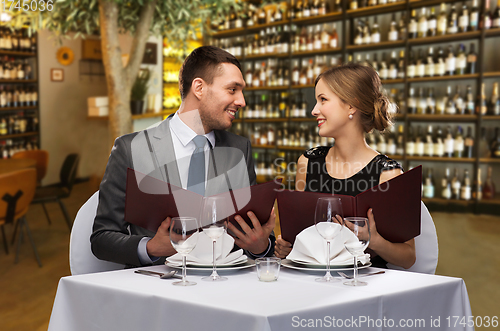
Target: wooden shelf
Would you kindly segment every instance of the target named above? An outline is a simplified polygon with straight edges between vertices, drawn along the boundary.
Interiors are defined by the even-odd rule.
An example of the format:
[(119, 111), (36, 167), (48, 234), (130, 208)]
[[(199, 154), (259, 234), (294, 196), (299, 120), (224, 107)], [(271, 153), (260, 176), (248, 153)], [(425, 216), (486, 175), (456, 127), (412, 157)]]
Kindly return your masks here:
[(406, 8), (406, 1), (398, 1), (398, 2), (366, 7), (356, 9), (352, 10), (351, 9), (347, 10), (347, 15), (351, 17), (356, 17), (376, 15), (393, 12), (405, 10)]
[(253, 145), (252, 143), (252, 149), (274, 149), (277, 147), (274, 145)]
[(23, 107), (4, 107), (0, 108), (0, 111), (17, 111), (30, 110), (34, 110), (38, 109), (38, 106), (25, 106)]
[(385, 49), (392, 48), (405, 47), (405, 41), (401, 41), (397, 40), (399, 41), (385, 41), (378, 43), (367, 44), (359, 45), (347, 45), (347, 51), (355, 52), (373, 50)]
[(479, 74), (474, 74), (454, 75), (448, 76), (440, 76), (426, 77), (408, 78), (408, 82), (412, 83), (421, 82), (443, 81), (450, 80), (460, 80), (473, 79), (477, 79), (479, 76)]
[(389, 79), (381, 80), (382, 84), (400, 84), (404, 83), (404, 79), (403, 79), (397, 78), (399, 79)]
[(309, 148), (306, 146), (278, 146), (279, 151), (280, 150), (291, 151), (304, 151)]
[(300, 57), (313, 56), (323, 54), (330, 54), (339, 53), (343, 50), (340, 48), (327, 48), (329, 49), (324, 49), (308, 51), (301, 51), (292, 53), (292, 56), (296, 57)]
[(419, 161), (426, 162), (424, 161), (433, 162), (447, 162), (466, 163), (471, 163), (475, 162), (476, 158), (464, 158), (450, 157), (442, 156), (444, 157), (417, 156), (406, 156), (407, 161)]
[(489, 29), (485, 31), (485, 36), (488, 37), (493, 37), (500, 36), (500, 28), (492, 28), (494, 29)]
[(410, 0), (409, 3), (411, 8), (427, 7), (432, 6), (440, 5), (442, 3), (450, 3), (459, 2), (455, 0)]
[(500, 163), (500, 158), (480, 158), (479, 161), (481, 163)]
[(475, 31), (465, 32), (459, 33), (446, 35), (429, 37), (409, 39), (408, 42), (410, 46), (422, 45), (423, 44), (427, 45), (428, 44), (441, 43), (453, 41), (461, 41), (478, 38), (481, 34), (480, 30)]
[(245, 28), (238, 28), (236, 29), (225, 30), (213, 33), (211, 36), (215, 38), (222, 38), (235, 36), (239, 36), (245, 33)]
[(0, 135), (0, 140), (11, 139), (19, 138), (24, 137), (34, 136), (38, 135), (38, 132), (27, 132), (25, 133), (16, 134), (8, 135)]
[(500, 116), (494, 115), (486, 115), (482, 116), (482, 119), (485, 120), (491, 121), (500, 120)]
[(24, 57), (36, 57), (37, 55), (37, 53), (27, 52), (14, 51), (0, 50), (0, 56), (4, 56), (5, 55), (9, 56)]
[(291, 88), (294, 89), (310, 88), (314, 88), (315, 86), (314, 84), (311, 84), (307, 85), (291, 85)]
[(289, 20), (285, 19), (284, 19), (280, 21), (263, 24), (260, 24), (249, 27), (247, 25), (246, 30), (247, 32), (251, 32), (251, 33), (265, 29), (271, 27), (281, 26), (284, 25), (289, 24)]
[(426, 114), (420, 115), (422, 114), (408, 114), (408, 119), (412, 121), (440, 121), (449, 122), (447, 121), (456, 122), (469, 122), (476, 121), (478, 117), (477, 115), (444, 115)]
[(324, 15), (313, 16), (305, 18), (295, 19), (294, 19), (290, 22), (297, 25), (320, 24), (318, 23), (333, 22), (338, 21), (342, 19), (342, 12), (331, 12), (333, 13), (328, 13)]
[(0, 79), (0, 84), (7, 83), (25, 84), (31, 84), (36, 83), (39, 81), (35, 79), (31, 80), (21, 79)]
[(316, 118), (306, 117), (291, 117), (289, 120), (292, 122), (316, 122), (317, 120)]

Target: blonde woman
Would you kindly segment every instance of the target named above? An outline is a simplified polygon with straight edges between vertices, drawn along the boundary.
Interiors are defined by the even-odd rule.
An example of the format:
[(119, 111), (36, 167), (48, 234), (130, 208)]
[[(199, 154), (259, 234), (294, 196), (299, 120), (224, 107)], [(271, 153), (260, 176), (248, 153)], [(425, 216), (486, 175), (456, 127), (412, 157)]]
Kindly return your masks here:
[[(372, 67), (349, 63), (328, 70), (319, 75), (315, 82), (315, 92), (316, 104), (311, 114), (316, 117), (320, 136), (335, 138), (335, 146), (321, 146), (308, 150), (299, 158), (296, 179), (296, 189), (302, 191), (342, 194), (354, 196), (378, 184), (402, 174), (402, 167), (395, 161), (369, 147), (365, 140), (365, 133), (375, 129), (382, 132), (392, 124), (389, 99), (383, 94), (380, 78)], [(370, 208), (367, 215), (372, 236), (369, 246), (377, 255), (372, 258), (372, 265), (384, 268), (389, 263), (409, 269), (415, 263), (415, 245), (413, 239), (403, 243), (393, 243), (386, 240), (377, 232), (374, 214)], [(283, 259), (291, 252), (292, 244), (278, 237), (275, 248), (275, 255)]]

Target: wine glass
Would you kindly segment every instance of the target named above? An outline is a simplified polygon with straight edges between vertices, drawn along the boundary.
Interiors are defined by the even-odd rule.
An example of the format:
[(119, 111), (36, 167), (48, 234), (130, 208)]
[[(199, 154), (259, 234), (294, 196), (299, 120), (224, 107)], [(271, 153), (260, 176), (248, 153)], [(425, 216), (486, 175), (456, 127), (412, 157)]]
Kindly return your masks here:
[(324, 277), (316, 279), (316, 281), (323, 282), (331, 282), (338, 280), (330, 275), (330, 242), (339, 234), (343, 227), (343, 215), (341, 199), (333, 197), (322, 197), (317, 200), (315, 215), (315, 226), (318, 233), (327, 241), (327, 271)]
[(197, 220), (193, 217), (174, 217), (171, 222), (170, 231), (170, 240), (175, 250), (182, 255), (182, 281), (174, 282), (173, 285), (186, 286), (196, 285), (196, 282), (187, 281), (186, 276), (186, 257), (194, 248), (197, 242), (199, 233)]
[(369, 244), (371, 236), (370, 231), (369, 222), (367, 218), (361, 217), (345, 217), (345, 226), (354, 233), (358, 240), (353, 242), (351, 241), (346, 241), (344, 244), (345, 248), (354, 256), (354, 278), (350, 281), (344, 282), (345, 285), (354, 286), (364, 286), (368, 283), (361, 281), (359, 281), (357, 276), (358, 274), (357, 258), (362, 255)]
[(227, 217), (225, 199), (219, 195), (215, 197), (208, 197), (204, 199), (201, 216), (200, 218), (202, 230), (208, 237), (212, 239), (213, 267), (212, 274), (201, 279), (205, 281), (224, 281), (228, 278), (219, 276), (216, 270), (216, 241), (226, 232), (227, 226)]

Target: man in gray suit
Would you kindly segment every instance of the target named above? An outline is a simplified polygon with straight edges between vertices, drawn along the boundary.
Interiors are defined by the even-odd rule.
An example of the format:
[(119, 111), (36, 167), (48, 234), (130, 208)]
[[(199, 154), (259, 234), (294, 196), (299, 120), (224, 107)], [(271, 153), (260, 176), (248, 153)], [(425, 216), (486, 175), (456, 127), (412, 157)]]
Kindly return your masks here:
[[(139, 172), (184, 188), (188, 187), (189, 161), (193, 151), (199, 147), (194, 138), (202, 136), (208, 141), (203, 148), (207, 166), (206, 176), (207, 180), (198, 185), (207, 196), (227, 191), (228, 187), (236, 189), (256, 184), (256, 178), (250, 144), (248, 139), (224, 131), (231, 127), (236, 112), (245, 105), (243, 91), (245, 84), (238, 59), (217, 47), (203, 46), (193, 51), (184, 62), (179, 75), (179, 87), (181, 94), (182, 103), (178, 111), (163, 121), (156, 127), (117, 138), (110, 155), (104, 176), (100, 186), (99, 203), (91, 237), (91, 248), (95, 256), (101, 259), (132, 266), (137, 266), (163, 263), (165, 258), (176, 253), (170, 242), (169, 236), (170, 216), (163, 222), (155, 233), (125, 222), (124, 217), (127, 167)], [(228, 229), (235, 239), (235, 245), (243, 249), (249, 257), (272, 256), (274, 249), (274, 236), (275, 216), (273, 210), (268, 220), (262, 225), (253, 213), (249, 211), (248, 216), (252, 220), (253, 228), (249, 227), (239, 215), (235, 217), (242, 230), (242, 232), (229, 222)]]

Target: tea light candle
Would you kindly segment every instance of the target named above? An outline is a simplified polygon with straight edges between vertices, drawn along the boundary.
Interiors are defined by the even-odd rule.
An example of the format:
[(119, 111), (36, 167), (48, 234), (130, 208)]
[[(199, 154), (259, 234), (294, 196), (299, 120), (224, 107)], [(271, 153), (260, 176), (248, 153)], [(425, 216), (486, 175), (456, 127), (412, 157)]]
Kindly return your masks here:
[(268, 282), (275, 281), (276, 279), (276, 277), (274, 272), (269, 270), (264, 271), (266, 272), (261, 272), (259, 276), (259, 278), (261, 281)]

